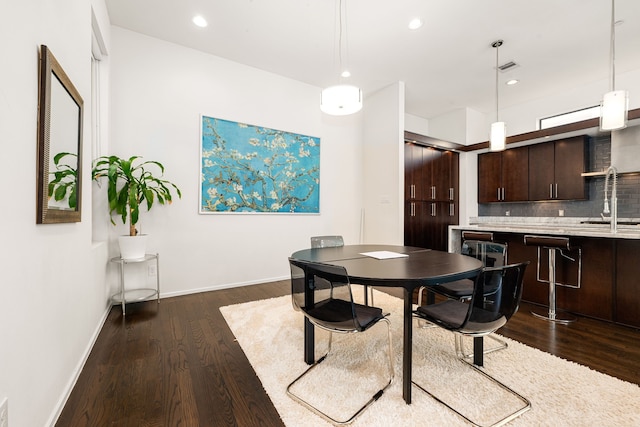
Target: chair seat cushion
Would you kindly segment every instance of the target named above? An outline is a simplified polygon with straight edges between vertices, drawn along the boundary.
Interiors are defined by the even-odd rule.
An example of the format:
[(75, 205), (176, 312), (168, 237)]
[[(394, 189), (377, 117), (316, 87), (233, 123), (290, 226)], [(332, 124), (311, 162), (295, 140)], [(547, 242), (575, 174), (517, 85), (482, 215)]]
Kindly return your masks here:
[(416, 314), (446, 329), (457, 330), (465, 322), (469, 307), (468, 305), (457, 300), (447, 300), (442, 302), (434, 304), (419, 306), (416, 311)]
[(471, 297), (474, 288), (474, 284), (473, 280), (469, 279), (463, 279), (461, 280), (444, 283), (428, 288), (428, 289), (443, 295), (448, 296), (459, 299)]
[(362, 331), (367, 329), (385, 316), (382, 312), (381, 308), (362, 305), (354, 302), (355, 315), (358, 324), (354, 324), (354, 317), (352, 311), (352, 304), (348, 301), (337, 299), (326, 299), (315, 304), (313, 307), (306, 310), (307, 314), (311, 317), (312, 322), (329, 329), (334, 329), (344, 331)]
[(417, 307), (416, 314), (443, 328), (470, 335), (485, 335), (494, 332), (506, 323), (506, 318), (500, 313), (480, 308), (474, 308), (471, 318), (464, 324), (469, 311), (469, 305), (457, 300), (446, 300), (446, 301), (430, 305)]

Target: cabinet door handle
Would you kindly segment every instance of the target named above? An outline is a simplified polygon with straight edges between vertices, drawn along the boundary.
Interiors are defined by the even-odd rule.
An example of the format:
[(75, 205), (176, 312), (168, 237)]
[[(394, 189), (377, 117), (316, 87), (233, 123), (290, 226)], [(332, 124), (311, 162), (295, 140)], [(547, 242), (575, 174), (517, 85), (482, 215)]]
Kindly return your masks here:
[(501, 199), (500, 195), (501, 195), (500, 189), (501, 190), (498, 186), (497, 191), (497, 200), (500, 201)]
[(411, 217), (415, 217), (415, 203), (412, 202), (410, 205), (410, 215)]
[(432, 199), (435, 200), (436, 198), (436, 187), (434, 186), (431, 187)]
[(454, 200), (455, 196), (454, 188), (449, 188), (449, 198), (450, 200)]
[(500, 200), (505, 201), (505, 189), (503, 186), (502, 191), (502, 199)]
[(558, 196), (558, 185), (559, 184), (555, 183), (555, 197), (557, 200)]
[(431, 216), (436, 216), (436, 205), (437, 204), (433, 203), (431, 205)]
[(412, 184), (410, 187), (410, 196), (411, 198), (415, 198), (415, 184)]
[(550, 184), (550, 197), (552, 200), (553, 196), (553, 184)]
[(448, 206), (450, 206), (449, 213), (451, 217), (455, 216), (455, 204), (452, 203)]

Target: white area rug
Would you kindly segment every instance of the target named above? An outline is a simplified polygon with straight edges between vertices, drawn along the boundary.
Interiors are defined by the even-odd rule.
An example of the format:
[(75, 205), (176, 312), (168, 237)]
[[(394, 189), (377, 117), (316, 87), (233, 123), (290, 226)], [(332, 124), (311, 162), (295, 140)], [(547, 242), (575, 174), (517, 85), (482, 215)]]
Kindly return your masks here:
[[(614, 378), (508, 339), (509, 349), (485, 355), (485, 370), (531, 401), (532, 409), (508, 425), (513, 426), (640, 426), (640, 387)], [(285, 387), (307, 368), (303, 360), (303, 315), (292, 308), (290, 296), (276, 298), (224, 307), (220, 309), (284, 422), (288, 426), (323, 426), (329, 424), (287, 396)], [(295, 392), (307, 396), (311, 402), (341, 419), (353, 412), (386, 382), (386, 325), (382, 322), (365, 333), (345, 336), (335, 334), (332, 354), (299, 384)], [(484, 423), (498, 420), (518, 404), (469, 367), (455, 359), (453, 334), (439, 328), (419, 329), (414, 322), (413, 365), (413, 379), (448, 402), (457, 402), (472, 418), (477, 417)], [(391, 314), (396, 377), (393, 386), (354, 422), (353, 426), (466, 426), (465, 421), (414, 386), (412, 405), (406, 405), (402, 397), (402, 300), (376, 291), (374, 302)], [(326, 348), (327, 334), (316, 331), (316, 355), (322, 355)], [(486, 340), (486, 346), (491, 345), (492, 340)]]

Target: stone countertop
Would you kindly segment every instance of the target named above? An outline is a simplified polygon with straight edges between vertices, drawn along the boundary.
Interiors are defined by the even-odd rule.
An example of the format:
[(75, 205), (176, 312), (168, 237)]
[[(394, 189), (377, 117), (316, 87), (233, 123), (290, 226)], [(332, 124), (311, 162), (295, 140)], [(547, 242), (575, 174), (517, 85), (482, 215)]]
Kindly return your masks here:
[(469, 225), (449, 226), (453, 230), (470, 230), (504, 232), (527, 234), (538, 234), (605, 238), (628, 239), (640, 240), (640, 219), (634, 218), (619, 218), (616, 234), (611, 232), (609, 223), (602, 223), (602, 218), (553, 217), (471, 217)]

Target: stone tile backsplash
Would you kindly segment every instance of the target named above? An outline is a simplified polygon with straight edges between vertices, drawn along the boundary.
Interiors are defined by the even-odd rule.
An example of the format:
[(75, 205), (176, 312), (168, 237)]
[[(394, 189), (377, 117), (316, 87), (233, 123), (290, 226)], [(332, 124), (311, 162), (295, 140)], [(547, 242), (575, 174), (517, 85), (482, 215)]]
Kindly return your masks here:
[[(599, 217), (603, 209), (605, 177), (587, 177), (589, 199), (584, 201), (560, 201), (538, 202), (500, 203), (480, 204), (478, 210), (478, 216), (505, 216), (508, 211), (511, 216), (524, 217), (559, 217), (559, 211), (563, 209), (565, 217), (587, 217), (592, 218)], [(618, 176), (617, 194), (618, 198), (618, 218), (640, 218), (640, 174), (626, 174)], [(610, 136), (591, 137), (588, 144), (590, 171), (602, 171), (610, 165), (611, 155)]]

